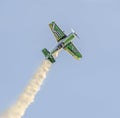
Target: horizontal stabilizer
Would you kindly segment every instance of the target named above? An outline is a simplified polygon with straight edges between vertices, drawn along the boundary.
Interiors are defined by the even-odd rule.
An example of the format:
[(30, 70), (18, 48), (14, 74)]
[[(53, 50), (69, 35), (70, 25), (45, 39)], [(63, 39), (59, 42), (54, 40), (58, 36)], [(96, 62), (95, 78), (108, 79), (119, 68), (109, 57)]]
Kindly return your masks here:
[(55, 61), (55, 60), (51, 53), (50, 53), (45, 47), (42, 51), (46, 58), (47, 59), (52, 63), (56, 62)]

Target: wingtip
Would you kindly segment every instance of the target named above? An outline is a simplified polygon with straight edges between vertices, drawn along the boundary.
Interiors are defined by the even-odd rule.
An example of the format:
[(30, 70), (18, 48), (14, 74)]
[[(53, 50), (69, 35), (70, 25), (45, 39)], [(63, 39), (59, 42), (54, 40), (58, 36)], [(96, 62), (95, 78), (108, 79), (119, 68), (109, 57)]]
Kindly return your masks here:
[(48, 24), (54, 24), (56, 22), (54, 21), (53, 21)]

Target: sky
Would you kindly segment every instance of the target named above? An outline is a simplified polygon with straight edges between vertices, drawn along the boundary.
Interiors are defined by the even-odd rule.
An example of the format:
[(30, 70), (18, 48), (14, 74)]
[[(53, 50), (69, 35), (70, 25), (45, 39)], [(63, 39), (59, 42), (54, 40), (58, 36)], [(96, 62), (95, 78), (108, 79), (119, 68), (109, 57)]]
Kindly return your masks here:
[(56, 46), (56, 41), (53, 35), (48, 26), (50, 22), (54, 21), (64, 30), (66, 34), (70, 33), (72, 28), (77, 32), (81, 39), (76, 38), (73, 42), (83, 55), (83, 58), (79, 61), (76, 60), (70, 55), (64, 51), (60, 52), (55, 64), (53, 64), (42, 87), (40, 91), (35, 98), (35, 102), (30, 105), (25, 114), (22, 118), (49, 118), (47, 117), (54, 118), (67, 118), (65, 117), (74, 118), (72, 117), (81, 118), (114, 118), (120, 118), (120, 48), (120, 0), (63, 0), (59, 1), (55, 0), (19, 0), (21, 1), (13, 0), (1, 0), (0, 3), (0, 73), (0, 109), (1, 113), (15, 103), (22, 92), (42, 62), (44, 57), (41, 51), (44, 47), (50, 50)]

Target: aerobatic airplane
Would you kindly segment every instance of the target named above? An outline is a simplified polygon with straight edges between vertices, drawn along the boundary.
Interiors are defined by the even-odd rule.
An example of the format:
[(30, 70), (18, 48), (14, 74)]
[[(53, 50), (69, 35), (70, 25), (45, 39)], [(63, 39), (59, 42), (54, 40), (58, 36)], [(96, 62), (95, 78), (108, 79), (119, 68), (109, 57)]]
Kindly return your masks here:
[(59, 28), (55, 22), (51, 22), (49, 25), (49, 26), (53, 33), (58, 43), (58, 45), (50, 52), (45, 48), (42, 50), (43, 54), (44, 54), (46, 59), (47, 59), (52, 63), (56, 62), (55, 61), (54, 57), (53, 55), (58, 51), (63, 48), (65, 50), (69, 52), (75, 59), (79, 59), (83, 57), (82, 56), (80, 52), (78, 50), (74, 45), (72, 42), (72, 40), (77, 36), (78, 38), (78, 36), (72, 28), (72, 32), (68, 35), (67, 35)]

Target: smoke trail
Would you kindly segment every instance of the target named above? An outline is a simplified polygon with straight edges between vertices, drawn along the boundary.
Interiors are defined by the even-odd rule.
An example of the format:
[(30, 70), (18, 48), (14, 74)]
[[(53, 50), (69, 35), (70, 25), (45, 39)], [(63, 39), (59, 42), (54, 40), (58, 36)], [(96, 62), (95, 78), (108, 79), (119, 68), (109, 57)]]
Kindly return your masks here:
[(24, 114), (26, 110), (32, 102), (34, 102), (35, 95), (36, 95), (40, 88), (43, 82), (43, 81), (46, 77), (46, 75), (49, 70), (51, 66), (51, 64), (48, 60), (44, 60), (42, 64), (38, 69), (35, 75), (34, 75), (32, 80), (30, 81), (28, 85), (23, 92), (17, 101), (4, 115), (5, 116), (0, 117), (1, 118), (21, 118)]

